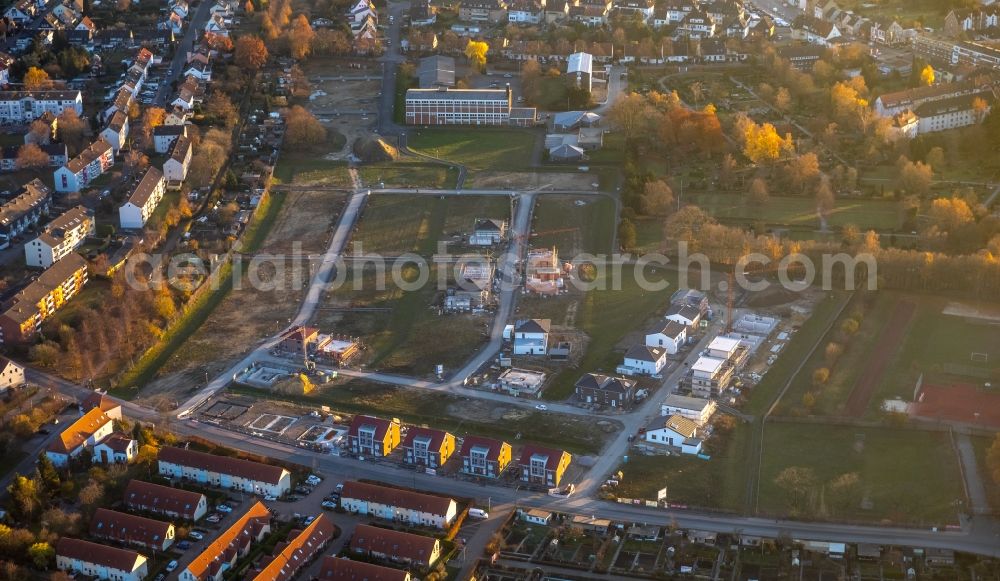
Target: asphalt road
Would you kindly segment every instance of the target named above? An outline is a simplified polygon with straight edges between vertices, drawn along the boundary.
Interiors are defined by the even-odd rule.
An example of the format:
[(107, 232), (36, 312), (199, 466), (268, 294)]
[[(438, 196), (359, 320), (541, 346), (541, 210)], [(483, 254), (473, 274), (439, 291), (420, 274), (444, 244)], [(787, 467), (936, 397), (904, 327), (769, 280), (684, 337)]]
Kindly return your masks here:
[[(488, 503), (498, 512), (517, 506), (537, 507), (580, 514), (599, 515), (603, 518), (668, 526), (672, 524), (691, 529), (772, 537), (787, 535), (799, 540), (818, 540), (942, 548), (1000, 557), (1000, 528), (994, 518), (978, 517), (968, 521), (962, 531), (937, 532), (925, 529), (911, 529), (830, 523), (763, 519), (729, 514), (713, 514), (682, 510), (668, 510), (620, 504), (589, 498), (579, 493), (569, 498), (557, 498), (509, 487), (486, 485), (473, 481), (420, 474), (388, 462), (359, 461), (310, 451), (258, 438), (253, 438), (192, 420), (176, 420), (130, 402), (122, 402), (126, 415), (133, 418), (159, 422), (179, 435), (199, 435), (231, 448), (277, 457), (311, 467), (328, 478), (340, 480), (366, 478), (406, 484), (417, 488)], [(70, 396), (81, 398), (90, 393), (85, 387), (28, 368), (28, 380), (43, 387), (53, 387)]]
[(289, 326), (271, 338), (260, 344), (235, 365), (212, 380), (194, 396), (179, 406), (178, 417), (184, 417), (228, 385), (236, 374), (250, 366), (253, 362), (267, 354), (280, 337), (288, 328), (308, 322), (312, 317), (321, 299), (322, 292), (333, 278), (337, 261), (348, 241), (370, 191), (358, 189), (352, 194), (341, 216), (319, 268), (311, 283), (298, 313)]
[[(409, 2), (390, 2), (388, 8), (389, 14), (392, 18), (392, 23), (388, 25), (384, 36), (389, 42), (384, 45), (385, 52), (379, 59), (383, 66), (381, 97), (379, 102), (378, 119), (378, 133), (382, 135), (397, 135), (403, 132), (403, 127), (394, 122), (393, 113), (396, 90), (396, 78), (398, 65), (406, 60), (400, 53), (401, 25), (403, 15), (408, 11), (410, 6)], [(384, 22), (389, 22), (389, 18), (385, 17)]]
[(189, 21), (185, 23), (186, 27), (183, 37), (177, 46), (170, 67), (174, 74), (165, 75), (160, 84), (154, 100), (154, 104), (161, 107), (165, 105), (167, 99), (173, 92), (172, 81), (180, 79), (183, 72), (183, 68), (186, 63), (187, 54), (193, 47), (198, 31), (202, 30), (209, 17), (211, 7), (213, 3), (207, 0), (203, 0), (193, 15), (189, 13)]

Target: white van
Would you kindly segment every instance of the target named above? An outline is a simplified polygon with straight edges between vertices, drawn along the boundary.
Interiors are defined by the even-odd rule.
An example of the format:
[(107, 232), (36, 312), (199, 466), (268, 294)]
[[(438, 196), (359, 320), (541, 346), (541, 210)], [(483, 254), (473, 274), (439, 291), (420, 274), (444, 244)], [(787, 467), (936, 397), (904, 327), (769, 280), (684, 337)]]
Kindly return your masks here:
[(480, 519), (489, 519), (489, 514), (485, 511), (481, 509), (477, 508), (469, 508), (469, 516)]

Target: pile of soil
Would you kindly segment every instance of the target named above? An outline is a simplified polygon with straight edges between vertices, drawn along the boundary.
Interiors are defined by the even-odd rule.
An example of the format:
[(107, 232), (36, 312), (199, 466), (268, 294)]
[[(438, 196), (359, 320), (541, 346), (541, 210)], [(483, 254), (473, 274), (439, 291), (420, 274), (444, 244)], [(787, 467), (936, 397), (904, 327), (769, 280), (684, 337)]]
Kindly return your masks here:
[(373, 163), (378, 162), (395, 161), (399, 155), (396, 148), (380, 138), (370, 137), (360, 137), (354, 142), (353, 149), (354, 155), (363, 162)]

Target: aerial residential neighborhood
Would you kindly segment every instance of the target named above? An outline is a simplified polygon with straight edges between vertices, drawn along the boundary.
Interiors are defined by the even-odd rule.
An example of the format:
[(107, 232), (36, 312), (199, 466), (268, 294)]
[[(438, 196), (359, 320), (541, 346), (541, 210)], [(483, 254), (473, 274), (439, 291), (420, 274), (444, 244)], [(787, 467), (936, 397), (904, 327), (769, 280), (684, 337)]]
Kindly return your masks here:
[(1000, 565), (1000, 7), (989, 0), (260, 0), (136, 1), (11, 0), (0, 13), (0, 579), (192, 581), (654, 579), (999, 579)]

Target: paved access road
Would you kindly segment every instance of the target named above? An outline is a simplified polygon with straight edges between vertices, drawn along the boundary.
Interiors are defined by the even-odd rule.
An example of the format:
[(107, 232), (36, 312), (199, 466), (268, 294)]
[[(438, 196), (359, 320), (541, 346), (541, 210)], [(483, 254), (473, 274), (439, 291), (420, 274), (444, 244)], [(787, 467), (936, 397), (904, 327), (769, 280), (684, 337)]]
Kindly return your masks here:
[[(936, 532), (924, 529), (909, 529), (829, 523), (784, 521), (681, 510), (665, 510), (600, 501), (579, 493), (569, 498), (557, 498), (514, 488), (483, 484), (466, 480), (421, 474), (389, 462), (360, 461), (310, 451), (257, 438), (252, 438), (193, 420), (175, 420), (130, 402), (122, 402), (127, 416), (148, 421), (158, 421), (179, 435), (196, 435), (209, 438), (223, 446), (280, 458), (314, 468), (329, 479), (339, 480), (365, 478), (406, 484), (420, 489), (491, 503), (495, 512), (507, 510), (514, 506), (537, 507), (580, 514), (591, 514), (610, 519), (664, 525), (675, 524), (683, 528), (774, 537), (787, 534), (797, 539), (869, 543), (944, 548), (991, 556), (1000, 557), (1000, 527), (993, 518), (976, 517), (960, 532)], [(91, 392), (86, 388), (30, 368), (27, 373), (29, 381), (44, 387), (51, 387), (73, 397), (82, 398)]]
[[(289, 327), (306, 323), (311, 319), (320, 301), (323, 291), (334, 277), (337, 260), (345, 248), (355, 224), (360, 216), (362, 207), (370, 194), (370, 190), (358, 189), (351, 196), (340, 218), (318, 271), (311, 282), (300, 310)], [(179, 406), (178, 417), (185, 417), (229, 384), (235, 375), (248, 367), (255, 361), (263, 357), (278, 341), (280, 336), (287, 328), (260, 344), (236, 364), (211, 381), (201, 390), (191, 398)]]

